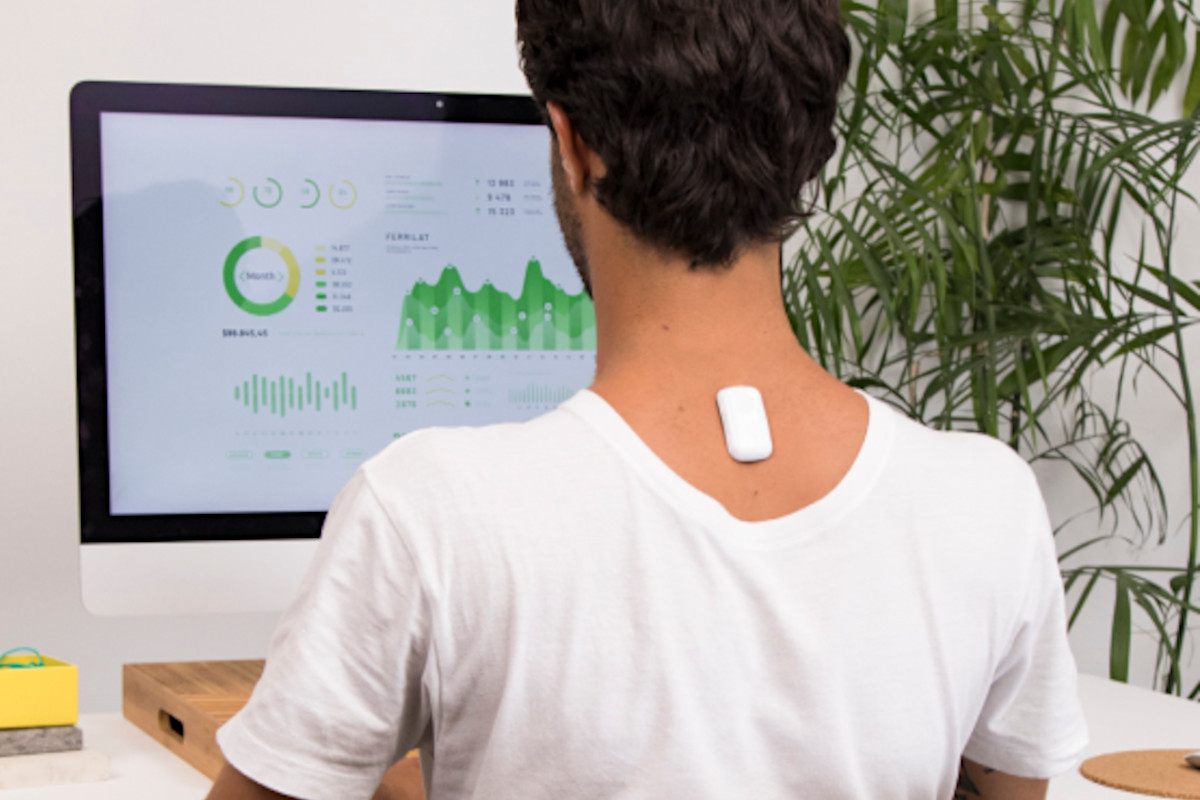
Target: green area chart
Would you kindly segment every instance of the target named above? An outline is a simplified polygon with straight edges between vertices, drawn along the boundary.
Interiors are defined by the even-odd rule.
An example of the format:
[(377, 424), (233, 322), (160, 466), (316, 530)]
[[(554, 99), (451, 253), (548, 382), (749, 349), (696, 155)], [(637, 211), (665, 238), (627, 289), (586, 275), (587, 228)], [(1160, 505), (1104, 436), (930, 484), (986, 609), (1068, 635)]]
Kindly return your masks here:
[(456, 267), (448, 265), (435, 285), (419, 281), (404, 297), (397, 349), (409, 350), (593, 350), (596, 346), (594, 306), (585, 293), (570, 295), (547, 279), (538, 260), (528, 261), (521, 295), (517, 299), (486, 282), (475, 293), (467, 290)]

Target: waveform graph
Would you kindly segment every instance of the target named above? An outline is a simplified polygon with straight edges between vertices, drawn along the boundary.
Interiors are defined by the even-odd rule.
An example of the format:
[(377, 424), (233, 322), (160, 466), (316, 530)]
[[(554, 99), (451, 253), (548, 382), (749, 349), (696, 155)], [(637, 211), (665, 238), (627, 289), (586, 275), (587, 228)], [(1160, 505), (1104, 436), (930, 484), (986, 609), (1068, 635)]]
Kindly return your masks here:
[(420, 281), (406, 294), (402, 307), (397, 350), (594, 350), (596, 345), (594, 306), (585, 293), (569, 294), (546, 278), (537, 258), (527, 263), (521, 294), (516, 298), (486, 282), (476, 291), (467, 290), (455, 265), (445, 267), (435, 285)]
[(253, 414), (276, 416), (284, 420), (290, 415), (321, 412), (344, 413), (358, 411), (358, 387), (350, 382), (348, 374), (344, 372), (330, 380), (324, 380), (307, 371), (303, 377), (278, 375), (272, 376), (254, 374), (234, 386), (234, 402)]

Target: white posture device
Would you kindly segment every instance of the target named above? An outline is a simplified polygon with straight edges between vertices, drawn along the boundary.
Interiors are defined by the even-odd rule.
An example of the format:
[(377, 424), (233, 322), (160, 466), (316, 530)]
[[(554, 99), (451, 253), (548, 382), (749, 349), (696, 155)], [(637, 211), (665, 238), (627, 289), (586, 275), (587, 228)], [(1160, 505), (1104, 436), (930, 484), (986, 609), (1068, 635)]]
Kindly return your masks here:
[(748, 386), (725, 387), (717, 393), (717, 402), (729, 454), (734, 460), (744, 463), (752, 463), (767, 459), (773, 452), (772, 438), (762, 397), (758, 389)]

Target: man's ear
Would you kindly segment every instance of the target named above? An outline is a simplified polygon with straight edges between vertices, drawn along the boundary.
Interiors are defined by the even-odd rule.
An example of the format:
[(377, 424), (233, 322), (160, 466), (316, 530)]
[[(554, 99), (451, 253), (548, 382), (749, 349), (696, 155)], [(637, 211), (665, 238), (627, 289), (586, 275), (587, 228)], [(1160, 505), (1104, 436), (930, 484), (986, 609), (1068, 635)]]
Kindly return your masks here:
[(557, 148), (555, 152), (560, 161), (570, 189), (574, 194), (581, 195), (588, 191), (592, 182), (604, 174), (603, 164), (598, 155), (586, 144), (561, 106), (554, 102), (547, 102), (547, 109), (556, 137)]

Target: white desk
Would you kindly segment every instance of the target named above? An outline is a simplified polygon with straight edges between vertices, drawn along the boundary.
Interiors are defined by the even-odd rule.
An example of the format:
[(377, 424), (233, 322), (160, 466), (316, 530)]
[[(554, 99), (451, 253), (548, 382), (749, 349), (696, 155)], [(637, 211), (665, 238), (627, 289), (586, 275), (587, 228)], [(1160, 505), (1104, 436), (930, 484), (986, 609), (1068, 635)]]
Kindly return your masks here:
[[(211, 785), (210, 781), (117, 714), (82, 716), (79, 723), (84, 732), (85, 746), (109, 755), (113, 774), (108, 782), (47, 788), (0, 791), (0, 800), (204, 800)], [(1092, 676), (1081, 676), (1080, 694), (1092, 733), (1088, 756), (1121, 750), (1200, 748), (1200, 705)], [(1143, 797), (1093, 784), (1076, 772), (1052, 780), (1049, 800), (1111, 800)]]
[[(1090, 731), (1090, 743), (1086, 753), (1088, 757), (1117, 751), (1151, 749), (1200, 749), (1200, 704), (1083, 674), (1080, 678), (1080, 694)], [(1052, 780), (1049, 795), (1050, 800), (1127, 800), (1147, 796), (1108, 788), (1091, 782), (1076, 771)]]
[(85, 748), (102, 752), (110, 758), (110, 779), (104, 782), (24, 789), (0, 790), (0, 800), (204, 800), (212, 784), (206, 777), (155, 741), (119, 714), (80, 715), (78, 725), (83, 731)]

